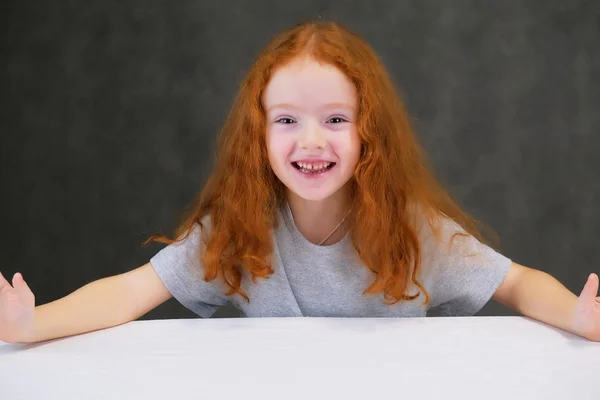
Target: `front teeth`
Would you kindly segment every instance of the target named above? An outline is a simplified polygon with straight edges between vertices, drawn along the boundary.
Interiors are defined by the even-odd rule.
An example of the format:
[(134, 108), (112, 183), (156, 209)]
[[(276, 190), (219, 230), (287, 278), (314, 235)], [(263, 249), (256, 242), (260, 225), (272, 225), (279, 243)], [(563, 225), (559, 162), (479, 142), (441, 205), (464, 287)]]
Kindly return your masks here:
[(326, 162), (328, 163), (313, 164), (297, 163), (302, 169), (311, 170), (320, 170), (330, 166), (333, 163), (329, 162)]

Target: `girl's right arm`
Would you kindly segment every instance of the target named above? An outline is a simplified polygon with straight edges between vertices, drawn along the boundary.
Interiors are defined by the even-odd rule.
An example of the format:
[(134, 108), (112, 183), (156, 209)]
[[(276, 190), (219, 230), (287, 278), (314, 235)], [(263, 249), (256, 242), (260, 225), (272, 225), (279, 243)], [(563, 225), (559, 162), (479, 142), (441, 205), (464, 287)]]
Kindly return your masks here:
[(137, 319), (172, 297), (170, 293), (159, 278), (150, 263), (129, 272), (93, 281), (61, 299), (36, 307), (33, 294), (19, 273), (14, 275), (12, 285), (0, 274), (0, 340), (9, 343), (30, 343), (79, 334), (116, 326)]

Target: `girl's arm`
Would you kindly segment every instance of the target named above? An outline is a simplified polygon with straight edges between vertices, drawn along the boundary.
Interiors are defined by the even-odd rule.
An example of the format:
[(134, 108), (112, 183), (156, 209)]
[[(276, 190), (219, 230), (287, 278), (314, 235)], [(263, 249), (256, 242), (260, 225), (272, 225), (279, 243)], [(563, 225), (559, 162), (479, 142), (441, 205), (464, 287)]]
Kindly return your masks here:
[(600, 341), (600, 301), (596, 298), (598, 290), (598, 278), (596, 274), (591, 274), (579, 298), (548, 273), (513, 263), (506, 277), (492, 298), (526, 316), (554, 326), (564, 330), (595, 341)]
[(0, 340), (23, 343), (35, 342), (73, 335), (116, 326), (137, 319), (170, 298), (171, 294), (162, 283), (150, 263), (126, 273), (97, 280), (86, 285), (61, 299), (33, 308), (33, 295), (20, 274), (15, 274), (12, 287), (3, 277), (0, 289)]

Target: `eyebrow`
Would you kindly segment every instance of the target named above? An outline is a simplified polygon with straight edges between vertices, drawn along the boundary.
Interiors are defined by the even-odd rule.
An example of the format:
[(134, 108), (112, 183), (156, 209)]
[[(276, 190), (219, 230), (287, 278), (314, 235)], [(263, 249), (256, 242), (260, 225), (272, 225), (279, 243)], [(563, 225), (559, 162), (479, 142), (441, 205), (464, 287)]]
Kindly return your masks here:
[[(324, 105), (320, 108), (342, 108), (346, 109), (350, 111), (354, 111), (354, 107), (348, 104), (344, 103), (328, 103)], [(276, 108), (285, 108), (289, 109), (296, 110), (299, 108), (289, 103), (279, 103), (281, 104), (276, 104), (268, 108), (267, 111), (268, 112)]]

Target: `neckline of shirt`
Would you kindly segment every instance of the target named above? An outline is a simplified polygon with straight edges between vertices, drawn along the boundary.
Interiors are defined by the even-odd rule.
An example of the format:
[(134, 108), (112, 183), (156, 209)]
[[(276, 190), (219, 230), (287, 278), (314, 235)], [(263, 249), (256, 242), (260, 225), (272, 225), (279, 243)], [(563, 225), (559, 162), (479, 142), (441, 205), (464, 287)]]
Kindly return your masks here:
[(333, 253), (345, 246), (350, 238), (350, 232), (348, 231), (340, 241), (330, 245), (320, 245), (314, 244), (307, 240), (298, 229), (294, 222), (293, 217), (285, 201), (280, 210), (280, 214), (283, 218), (284, 224), (287, 228), (287, 229), (294, 239), (296, 243), (310, 250), (325, 253)]

